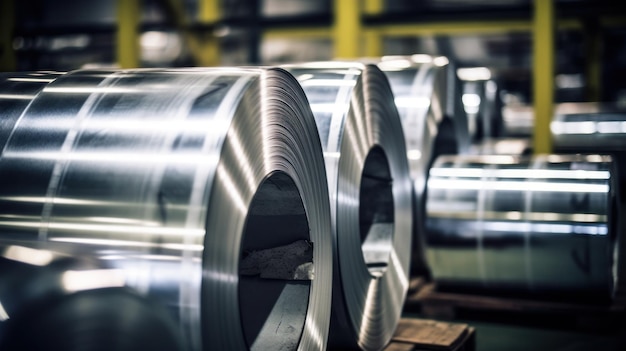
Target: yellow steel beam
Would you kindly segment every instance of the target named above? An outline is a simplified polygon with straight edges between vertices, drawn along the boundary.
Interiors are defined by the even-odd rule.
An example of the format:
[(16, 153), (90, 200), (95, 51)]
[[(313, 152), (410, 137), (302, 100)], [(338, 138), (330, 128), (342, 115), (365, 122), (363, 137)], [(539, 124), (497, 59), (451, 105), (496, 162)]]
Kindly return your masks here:
[(221, 9), (219, 0), (200, 0), (198, 5), (199, 7), (199, 21), (204, 24), (211, 24), (215, 23), (221, 19)]
[(533, 12), (533, 92), (535, 121), (534, 126), (533, 146), (535, 154), (547, 154), (552, 152), (552, 144), (550, 126), (554, 110), (554, 51), (555, 53), (554, 30), (555, 19), (554, 12), (554, 4), (553, 0), (535, 0)]
[(0, 71), (16, 71), (16, 63), (15, 54), (13, 48), (13, 35), (15, 23), (15, 13), (14, 0), (2, 0), (0, 3)]
[[(196, 39), (198, 47), (196, 55), (197, 55), (197, 64), (204, 66), (217, 66), (220, 64), (221, 60), (220, 39), (215, 35), (215, 29), (212, 32), (199, 34)], [(214, 25), (221, 19), (222, 13), (219, 0), (200, 0), (199, 5), (199, 22), (206, 25)]]
[(602, 27), (626, 27), (626, 16), (622, 15), (617, 15), (613, 16), (605, 16), (600, 18), (600, 22)]
[(601, 73), (602, 51), (602, 37), (600, 28), (594, 23), (588, 23), (584, 32), (584, 37), (586, 64), (586, 70), (585, 68), (587, 86), (586, 93), (588, 101), (600, 101), (601, 91)]
[(382, 13), (384, 8), (383, 4), (383, 0), (364, 0), (364, 2), (363, 13), (369, 15), (377, 15)]
[[(377, 31), (368, 31), (364, 33), (365, 45), (365, 56), (370, 57), (378, 57), (383, 55), (384, 48), (383, 47), (383, 36)], [(365, 0), (363, 12), (368, 15), (380, 15), (383, 11), (383, 0)]]
[[(507, 20), (505, 21), (459, 21), (411, 24), (372, 25), (360, 28), (365, 35), (374, 34), (383, 37), (422, 36), (447, 35), (480, 34), (491, 34), (515, 32), (530, 32), (534, 29), (531, 21), (523, 20)], [(266, 29), (263, 35), (265, 39), (276, 39), (281, 38), (285, 39), (294, 38), (321, 39), (329, 38), (337, 32), (327, 28), (313, 27), (302, 27), (300, 28), (284, 28)], [(575, 19), (561, 19), (557, 21), (557, 28), (560, 30), (582, 30), (583, 27), (580, 21)], [(602, 19), (601, 23), (606, 26), (619, 26), (620, 22), (620, 18), (612, 18)]]
[[(195, 33), (190, 28), (190, 21), (185, 12), (184, 4), (182, 0), (166, 0), (167, 10), (191, 54), (194, 63), (198, 66), (214, 66), (219, 65), (220, 59), (219, 40), (215, 37), (214, 32)], [(199, 4), (199, 21), (205, 24), (211, 24), (215, 23), (207, 20), (214, 20), (220, 17), (219, 1), (215, 0), (202, 0)]]
[(531, 31), (531, 22), (522, 20), (517, 21), (512, 20), (508, 21), (461, 21), (409, 24), (378, 25), (367, 28), (367, 31), (377, 31), (384, 36), (422, 36), (445, 35), (474, 34)]
[(301, 28), (296, 28), (282, 29), (284, 28), (276, 29), (268, 29), (264, 31), (263, 35), (263, 39), (326, 39), (330, 38), (333, 34), (332, 30), (328, 28), (312, 27), (303, 27)]
[(122, 68), (134, 68), (140, 65), (139, 27), (140, 13), (140, 0), (117, 0), (117, 17), (118, 21), (116, 51), (118, 65)]
[(360, 48), (361, 46), (361, 0), (334, 0), (334, 56), (337, 58), (357, 58), (361, 56)]

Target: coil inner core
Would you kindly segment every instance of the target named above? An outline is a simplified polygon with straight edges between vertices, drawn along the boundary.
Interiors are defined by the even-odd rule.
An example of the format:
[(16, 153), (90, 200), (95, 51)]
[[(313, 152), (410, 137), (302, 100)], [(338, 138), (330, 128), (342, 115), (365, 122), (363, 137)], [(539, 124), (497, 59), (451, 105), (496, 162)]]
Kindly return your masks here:
[(242, 237), (239, 273), (239, 296), (242, 327), (246, 342), (251, 350), (266, 350), (270, 349), (297, 350), (304, 328), (313, 274), (313, 244), (310, 240), (308, 221), (302, 199), (295, 183), (291, 177), (283, 172), (274, 172), (261, 183), (251, 202)]
[(361, 247), (366, 266), (371, 274), (376, 277), (384, 273), (388, 265), (393, 242), (394, 220), (394, 199), (392, 189), (392, 180), (388, 160), (382, 148), (375, 146), (369, 152), (365, 160), (361, 178), (359, 217), (361, 241)]

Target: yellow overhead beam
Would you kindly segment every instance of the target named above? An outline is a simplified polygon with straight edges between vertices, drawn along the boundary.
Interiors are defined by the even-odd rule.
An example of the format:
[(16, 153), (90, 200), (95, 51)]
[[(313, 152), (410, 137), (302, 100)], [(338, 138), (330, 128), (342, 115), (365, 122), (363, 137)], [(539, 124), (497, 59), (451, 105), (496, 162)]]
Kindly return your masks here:
[(555, 54), (554, 39), (554, 4), (553, 0), (534, 0), (533, 19), (533, 96), (535, 121), (534, 125), (533, 148), (535, 154), (548, 154), (552, 152), (552, 143), (550, 125), (554, 111), (554, 58)]
[(139, 22), (140, 18), (140, 0), (117, 0), (117, 16), (118, 22), (117, 35), (116, 52), (118, 65), (122, 68), (137, 68), (140, 64)]
[(274, 29), (266, 29), (263, 33), (263, 39), (328, 39), (333, 35), (333, 31), (329, 28), (311, 27), (307, 28), (303, 26), (302, 28)]
[[(365, 26), (359, 25), (359, 27), (365, 35), (372, 34), (382, 37), (421, 36), (446, 35), (477, 34), (492, 34), (514, 32), (531, 32), (533, 28), (532, 22), (525, 20), (508, 20), (506, 21), (458, 21), (412, 24), (373, 25)], [(337, 33), (333, 28), (333, 30), (322, 27), (303, 27), (299, 28), (284, 28), (266, 29), (263, 35), (265, 39), (288, 39), (293, 38), (297, 39), (301, 38), (310, 39), (324, 39), (329, 38)], [(563, 30), (581, 30), (583, 27), (579, 20), (571, 19), (562, 19), (557, 22), (558, 29)], [(618, 18), (600, 22), (615, 25), (619, 23)]]
[(15, 13), (14, 0), (2, 0), (0, 3), (0, 71), (16, 71), (16, 61), (13, 46), (13, 35), (15, 24)]
[(361, 0), (334, 0), (334, 56), (337, 58), (357, 58), (362, 56), (359, 49), (361, 46)]
[(528, 21), (520, 20), (518, 21), (460, 21), (442, 22), (407, 24), (394, 24), (370, 26), (366, 31), (376, 31), (385, 36), (422, 36), (445, 35), (474, 34), (492, 33), (517, 32), (531, 31), (531, 23)]

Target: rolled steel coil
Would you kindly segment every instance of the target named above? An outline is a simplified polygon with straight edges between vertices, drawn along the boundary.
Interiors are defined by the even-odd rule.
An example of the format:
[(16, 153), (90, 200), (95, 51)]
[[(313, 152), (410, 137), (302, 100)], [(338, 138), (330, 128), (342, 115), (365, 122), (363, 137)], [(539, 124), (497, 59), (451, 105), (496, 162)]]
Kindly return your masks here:
[[(123, 279), (120, 270), (106, 268), (87, 258), (69, 256), (48, 250), (35, 249), (18, 245), (5, 245), (0, 247), (0, 349), (9, 351), (28, 350), (33, 351), (56, 350), (98, 350), (131, 351), (144, 348), (161, 351), (184, 351), (184, 343), (179, 329), (164, 307), (153, 300), (142, 296), (132, 289), (123, 286)], [(69, 279), (81, 284), (68, 289)], [(91, 280), (85, 279), (75, 280), (80, 276), (101, 278)]]
[(501, 155), (488, 156), (441, 156), (431, 168), (427, 189), (427, 256), (434, 278), (443, 285), (550, 294), (568, 292), (567, 296), (593, 294), (609, 297), (613, 294), (616, 262), (616, 191), (617, 183), (612, 157), (596, 155), (549, 155), (530, 158)]
[[(22, 244), (43, 243), (95, 259), (123, 272), (126, 285), (166, 306), (180, 327), (189, 350), (237, 350), (246, 349), (320, 350), (325, 348), (330, 317), (332, 278), (332, 243), (330, 215), (322, 151), (313, 116), (299, 83), (282, 69), (234, 69), (226, 68), (104, 71), (75, 71), (50, 82), (31, 102), (12, 131), (0, 161), (0, 241)], [(258, 270), (242, 273), (246, 257), (255, 257)]]
[(470, 141), (467, 116), (463, 110), (460, 95), (460, 89), (454, 68), (445, 57), (434, 57), (426, 55), (415, 55), (413, 56), (384, 56), (378, 65), (388, 78), (394, 95), (394, 99), (402, 124), (406, 144), (409, 167), (414, 190), (414, 222), (412, 268), (415, 274), (423, 274), (426, 270), (424, 247), (424, 191), (429, 168), (434, 159), (441, 154), (450, 154), (467, 153)]
[(391, 338), (400, 317), (408, 286), (411, 245), (411, 187), (402, 128), (387, 79), (376, 66), (351, 63), (321, 62), (286, 67), (301, 83), (312, 108), (324, 151), (333, 223), (335, 264), (335, 278), (333, 286), (333, 308), (329, 338), (329, 348), (375, 350), (382, 349)]
[(590, 103), (567, 103), (560, 104), (551, 123), (551, 131), (555, 149), (567, 151), (579, 152), (583, 151), (590, 152), (594, 151), (603, 153), (611, 151), (626, 151), (626, 109)]
[(42, 71), (40, 72), (14, 72), (0, 73), (0, 109), (1, 113), (0, 126), (0, 152), (4, 147), (9, 136), (15, 124), (25, 109), (36, 96), (45, 86), (63, 73), (50, 71)]

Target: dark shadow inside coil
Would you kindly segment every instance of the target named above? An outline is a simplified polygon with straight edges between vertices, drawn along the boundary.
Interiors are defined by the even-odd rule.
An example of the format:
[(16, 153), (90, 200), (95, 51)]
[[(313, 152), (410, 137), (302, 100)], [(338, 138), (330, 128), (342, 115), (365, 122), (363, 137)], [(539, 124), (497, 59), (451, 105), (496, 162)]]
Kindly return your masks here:
[(375, 146), (370, 151), (366, 157), (361, 179), (360, 194), (359, 219), (362, 251), (364, 259), (370, 273), (374, 276), (381, 276), (387, 268), (392, 248), (394, 224), (394, 201), (392, 189), (392, 180), (388, 160), (382, 148)]
[(241, 320), (246, 342), (251, 350), (296, 350), (303, 331), (307, 312), (312, 276), (308, 278), (296, 274), (303, 271), (313, 274), (312, 257), (313, 245), (310, 241), (309, 226), (303, 203), (296, 184), (288, 175), (282, 172), (275, 172), (263, 181), (254, 196), (246, 220), (241, 246), (239, 284), (238, 290)]

